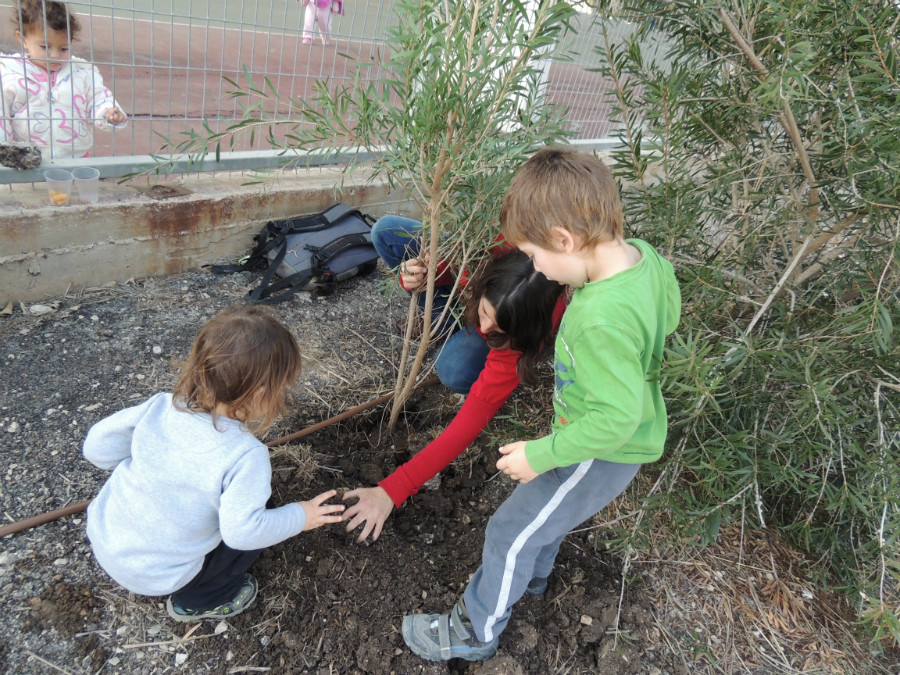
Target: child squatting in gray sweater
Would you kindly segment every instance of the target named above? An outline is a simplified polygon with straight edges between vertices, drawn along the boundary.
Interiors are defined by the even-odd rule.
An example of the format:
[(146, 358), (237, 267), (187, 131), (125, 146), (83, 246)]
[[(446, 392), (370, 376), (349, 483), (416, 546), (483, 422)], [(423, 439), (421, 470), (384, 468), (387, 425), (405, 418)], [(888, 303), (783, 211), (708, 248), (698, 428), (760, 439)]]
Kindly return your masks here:
[(300, 351), (291, 333), (264, 309), (237, 305), (218, 314), (201, 329), (173, 394), (158, 393), (142, 404), (118, 412), (96, 423), (89, 431), (82, 450), (89, 462), (113, 472), (87, 510), (87, 534), (98, 563), (115, 581), (133, 593), (150, 596), (169, 595), (167, 611), (176, 622), (229, 617), (246, 610), (257, 596), (257, 582), (247, 571), (262, 550), (306, 530), (339, 522), (344, 506), (325, 502), (336, 493), (333, 489), (310, 500), (268, 509), (271, 475), (268, 448), (254, 436), (267, 430), (283, 406), (284, 392), (301, 374)]

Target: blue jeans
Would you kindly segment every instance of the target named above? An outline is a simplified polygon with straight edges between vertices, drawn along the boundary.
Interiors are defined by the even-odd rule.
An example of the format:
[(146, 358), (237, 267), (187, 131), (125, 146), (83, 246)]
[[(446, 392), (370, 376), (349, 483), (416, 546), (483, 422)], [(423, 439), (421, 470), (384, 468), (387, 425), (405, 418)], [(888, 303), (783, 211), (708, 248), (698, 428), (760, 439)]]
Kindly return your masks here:
[(473, 326), (468, 326), (450, 336), (438, 352), (435, 363), (435, 370), (442, 383), (453, 392), (467, 395), (471, 387), (478, 378), (484, 368), (490, 349), (485, 340)]
[[(419, 235), (422, 228), (422, 223), (412, 219), (394, 215), (387, 215), (379, 219), (372, 227), (372, 234), (373, 244), (380, 257), (392, 271), (399, 274), (401, 263), (409, 259), (418, 258), (420, 251), (420, 239)], [(432, 322), (438, 318), (446, 305), (452, 286), (436, 286), (434, 295), (432, 311)], [(425, 298), (425, 293), (419, 293), (418, 300), (420, 308), (424, 308)]]
[[(438, 353), (435, 365), (436, 371), (442, 383), (456, 393), (467, 394), (483, 369), (490, 349), (482, 336), (470, 325), (464, 330), (458, 330), (449, 337)], [(372, 228), (373, 246), (387, 266), (397, 273), (402, 262), (409, 259), (418, 257), (420, 250), (420, 234), (422, 222), (395, 215), (386, 215), (379, 219)], [(432, 311), (432, 321), (436, 321), (447, 304), (452, 286), (436, 286)], [(424, 306), (425, 295), (421, 292), (418, 297), (420, 307)], [(452, 316), (445, 321), (453, 322)]]

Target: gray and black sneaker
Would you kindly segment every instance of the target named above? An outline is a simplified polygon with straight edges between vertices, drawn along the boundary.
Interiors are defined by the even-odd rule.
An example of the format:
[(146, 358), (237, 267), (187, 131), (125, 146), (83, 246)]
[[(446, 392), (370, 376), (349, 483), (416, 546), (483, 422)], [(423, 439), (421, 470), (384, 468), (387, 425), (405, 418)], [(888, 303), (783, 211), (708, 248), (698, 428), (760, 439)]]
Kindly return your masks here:
[(167, 601), (166, 605), (169, 616), (177, 622), (190, 622), (208, 619), (226, 619), (241, 613), (251, 606), (257, 596), (258, 588), (257, 582), (251, 574), (245, 574), (243, 583), (235, 597), (230, 601), (216, 607), (206, 610), (196, 610), (183, 607), (172, 601), (171, 596)]
[(469, 661), (483, 661), (492, 657), (497, 651), (499, 637), (487, 642), (482, 642), (476, 636), (472, 625), (458, 602), (448, 614), (422, 614), (405, 616), (402, 625), (402, 634), (405, 642), (414, 653), (428, 661), (445, 661), (457, 658)]

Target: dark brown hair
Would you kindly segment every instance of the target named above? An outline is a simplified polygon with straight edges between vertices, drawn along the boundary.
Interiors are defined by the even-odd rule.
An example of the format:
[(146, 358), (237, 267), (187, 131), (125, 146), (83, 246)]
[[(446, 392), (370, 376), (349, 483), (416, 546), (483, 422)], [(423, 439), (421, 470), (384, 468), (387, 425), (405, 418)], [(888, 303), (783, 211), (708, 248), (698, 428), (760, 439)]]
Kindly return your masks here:
[(609, 168), (599, 159), (589, 154), (566, 148), (550, 147), (541, 150), (531, 157), (518, 171), (505, 195), (500, 214), (502, 234), (512, 244), (529, 242), (548, 250), (555, 250), (551, 234), (552, 228), (559, 227), (579, 236), (583, 247), (591, 247), (599, 243), (622, 238), (624, 218), (617, 185)]
[[(244, 421), (253, 432), (261, 433), (268, 429), (283, 408), (285, 390), (300, 376), (301, 358), (298, 346), (293, 336), (269, 311), (259, 307), (237, 305), (225, 309), (210, 320), (200, 331), (187, 360), (182, 366), (183, 373), (174, 390), (175, 405), (181, 409), (211, 413), (215, 417), (215, 408), (222, 403), (227, 408), (227, 416)], [(254, 400), (261, 388), (264, 393), (258, 410), (254, 410)], [(261, 413), (260, 419), (247, 419), (253, 413)]]
[(478, 308), (482, 298), (486, 299), (495, 310), (495, 320), (502, 333), (491, 333), (484, 337), (491, 348), (508, 348), (521, 352), (517, 365), (517, 372), (521, 380), (527, 384), (533, 384), (537, 381), (535, 362), (545, 346), (550, 345), (554, 330), (553, 314), (560, 295), (565, 287), (549, 279), (534, 269), (531, 259), (523, 252), (515, 250), (487, 263), (466, 286), (466, 307), (464, 317), (467, 324), (479, 325)]
[(44, 30), (45, 26), (51, 30), (64, 31), (69, 35), (70, 40), (75, 40), (81, 28), (80, 24), (74, 13), (69, 11), (67, 3), (51, 0), (19, 0), (18, 8), (12, 10), (12, 23), (15, 31), (20, 31), (23, 36), (30, 30)]

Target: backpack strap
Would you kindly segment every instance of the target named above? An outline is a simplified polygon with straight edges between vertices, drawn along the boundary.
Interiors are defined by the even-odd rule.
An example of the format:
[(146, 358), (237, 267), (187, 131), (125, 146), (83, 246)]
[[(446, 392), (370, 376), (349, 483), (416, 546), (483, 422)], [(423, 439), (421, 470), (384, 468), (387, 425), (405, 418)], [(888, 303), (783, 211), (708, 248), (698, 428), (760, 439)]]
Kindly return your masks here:
[(371, 233), (356, 233), (341, 236), (322, 247), (315, 247), (307, 246), (307, 249), (314, 252), (312, 259), (312, 266), (313, 270), (320, 270), (326, 266), (332, 259), (349, 249), (362, 246), (367, 246), (372, 244), (372, 238)]
[(322, 247), (306, 246), (307, 250), (313, 251), (310, 270), (296, 273), (272, 283), (272, 279), (286, 254), (286, 239), (266, 271), (260, 284), (249, 292), (248, 297), (253, 304), (273, 304), (287, 299), (295, 293), (305, 288), (313, 279), (317, 279), (318, 291), (320, 295), (330, 295), (334, 289), (335, 278), (325, 268), (329, 262), (342, 253), (353, 248), (372, 244), (371, 233), (346, 234)]
[(227, 274), (263, 268), (266, 264), (266, 254), (279, 245), (282, 237), (290, 234), (325, 229), (338, 222), (349, 214), (355, 214), (370, 226), (376, 221), (373, 217), (338, 202), (320, 213), (300, 218), (277, 220), (267, 222), (258, 234), (254, 236), (255, 245), (251, 252), (237, 264), (221, 265), (204, 265), (214, 274)]
[(282, 231), (282, 221), (269, 221), (263, 227), (259, 233), (254, 236), (255, 245), (251, 252), (236, 264), (224, 265), (205, 265), (213, 274), (227, 274), (262, 268), (267, 262), (265, 255), (285, 240)]
[[(287, 279), (283, 279), (273, 286), (272, 281), (287, 252), (287, 240), (285, 235), (272, 239), (264, 249), (262, 260), (265, 261), (265, 253), (278, 247), (278, 250), (274, 258), (269, 262), (262, 279), (259, 284), (248, 293), (249, 300), (253, 303), (258, 303), (269, 297), (277, 284), (280, 288)], [(296, 274), (288, 278), (300, 276)]]
[(294, 218), (275, 221), (271, 221), (266, 225), (270, 227), (272, 236), (279, 234), (289, 234), (326, 229), (338, 222), (349, 214), (356, 211), (343, 204), (339, 203), (331, 206), (323, 212), (300, 218)]
[(353, 209), (343, 204), (339, 203), (333, 205), (321, 213), (299, 218), (269, 222), (276, 227), (275, 232), (289, 234), (326, 229), (339, 222), (350, 214), (358, 217), (371, 227), (377, 220), (370, 215), (363, 213), (357, 209)]

